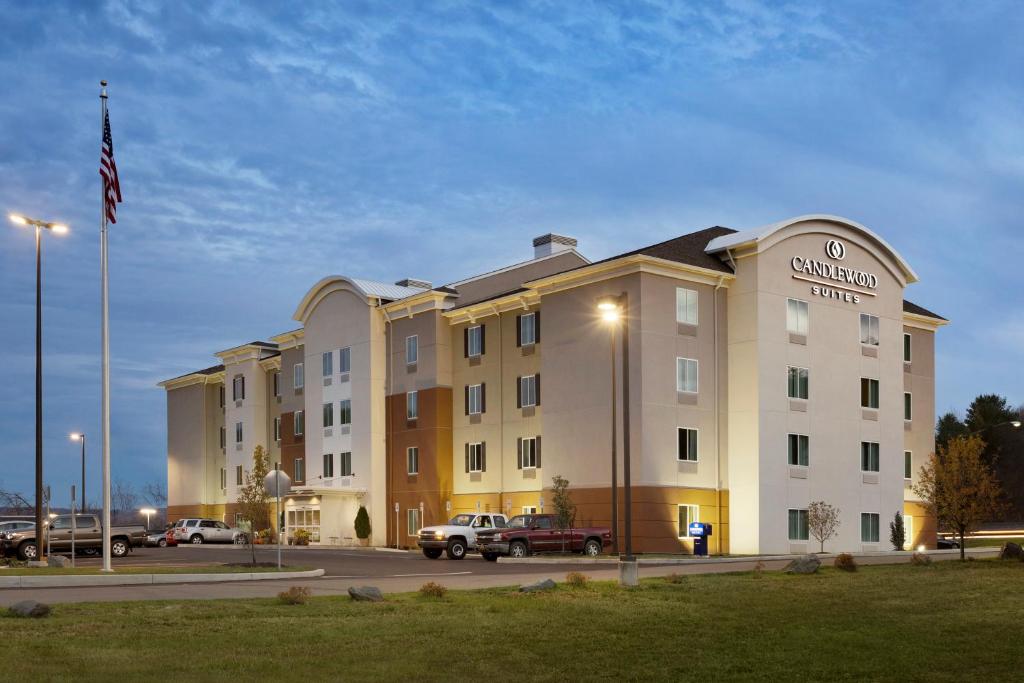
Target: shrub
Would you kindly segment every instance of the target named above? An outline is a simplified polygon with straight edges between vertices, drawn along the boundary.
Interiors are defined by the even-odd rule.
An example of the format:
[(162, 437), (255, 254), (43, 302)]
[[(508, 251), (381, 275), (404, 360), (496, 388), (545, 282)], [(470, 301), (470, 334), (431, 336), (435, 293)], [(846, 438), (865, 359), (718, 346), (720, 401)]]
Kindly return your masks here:
[(853, 572), (857, 571), (857, 564), (853, 556), (848, 553), (841, 553), (834, 558), (834, 567), (842, 571)]
[(360, 505), (354, 523), (355, 532), (358, 539), (364, 540), (368, 538), (371, 532), (371, 526), (369, 516), (365, 507)]
[(579, 572), (569, 572), (566, 576), (566, 581), (569, 586), (575, 588), (582, 588), (587, 586), (589, 579), (587, 576)]
[(420, 596), (435, 598), (443, 598), (446, 596), (448, 589), (444, 586), (435, 582), (431, 581), (422, 585), (419, 590)]
[(926, 554), (919, 552), (914, 552), (910, 559), (910, 563), (915, 566), (924, 566), (931, 565), (932, 561), (930, 557)]
[(311, 536), (310, 532), (305, 529), (297, 529), (294, 534), (294, 545), (301, 546), (308, 546), (310, 542)]
[(293, 586), (284, 591), (280, 592), (277, 597), (282, 604), (293, 605), (298, 605), (305, 604), (311, 595), (310, 589), (306, 587)]

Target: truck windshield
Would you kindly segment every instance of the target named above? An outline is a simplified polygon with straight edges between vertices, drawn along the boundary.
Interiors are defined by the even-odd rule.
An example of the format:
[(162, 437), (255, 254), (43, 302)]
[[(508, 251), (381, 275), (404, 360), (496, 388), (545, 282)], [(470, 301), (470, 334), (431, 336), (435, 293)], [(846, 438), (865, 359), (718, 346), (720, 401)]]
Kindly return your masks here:
[(461, 514), (454, 517), (449, 521), (449, 525), (456, 526), (469, 526), (471, 523), (474, 516), (466, 514)]

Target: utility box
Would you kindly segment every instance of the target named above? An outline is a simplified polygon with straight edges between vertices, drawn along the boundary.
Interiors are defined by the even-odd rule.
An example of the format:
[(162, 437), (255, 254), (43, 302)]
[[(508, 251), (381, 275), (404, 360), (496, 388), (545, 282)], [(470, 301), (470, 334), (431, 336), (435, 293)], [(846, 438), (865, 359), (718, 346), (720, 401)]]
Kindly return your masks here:
[(713, 533), (712, 525), (710, 523), (692, 522), (688, 528), (689, 534), (694, 540), (694, 556), (708, 557), (708, 539)]

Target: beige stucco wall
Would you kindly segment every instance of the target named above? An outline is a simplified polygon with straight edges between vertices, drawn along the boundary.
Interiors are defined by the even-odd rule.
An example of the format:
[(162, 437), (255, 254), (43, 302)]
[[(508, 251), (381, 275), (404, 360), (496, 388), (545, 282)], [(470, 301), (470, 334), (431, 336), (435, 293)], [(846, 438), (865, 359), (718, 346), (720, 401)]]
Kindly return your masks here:
[[(241, 487), (237, 485), (236, 467), (242, 465), (243, 475), (251, 470), (253, 454), (257, 446), (268, 448), (271, 435), (268, 431), (268, 402), (267, 373), (257, 359), (258, 351), (254, 351), (244, 360), (225, 363), (225, 385), (226, 389), (224, 418), (226, 429), (227, 498), (229, 502), (237, 501)], [(245, 399), (239, 401), (233, 400), (233, 379), (240, 375), (245, 377)], [(239, 421), (243, 424), (243, 439), (240, 444), (236, 442), (236, 425)]]
[(904, 450), (912, 451), (912, 480), (905, 485), (905, 499), (917, 501), (919, 497), (909, 487), (918, 482), (920, 468), (925, 465), (929, 456), (935, 449), (935, 333), (930, 330), (904, 325), (903, 332), (911, 334), (911, 363), (904, 363), (904, 391), (912, 392), (912, 421), (905, 425)]
[(223, 502), (224, 497), (219, 488), (220, 468), (224, 466), (224, 455), (219, 446), (219, 430), (223, 423), (223, 414), (219, 407), (218, 394), (220, 383), (196, 383), (167, 391), (168, 485), (168, 504), (173, 506)]

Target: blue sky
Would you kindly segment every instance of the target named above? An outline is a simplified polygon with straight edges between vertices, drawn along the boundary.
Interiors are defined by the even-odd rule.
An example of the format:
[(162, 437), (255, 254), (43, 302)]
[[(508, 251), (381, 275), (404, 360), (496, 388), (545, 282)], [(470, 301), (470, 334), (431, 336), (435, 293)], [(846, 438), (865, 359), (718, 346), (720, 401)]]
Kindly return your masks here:
[[(99, 79), (109, 79), (111, 118), (124, 199), (111, 240), (114, 476), (140, 484), (164, 479), (165, 402), (157, 381), (215, 363), (212, 352), (296, 327), (290, 316), (306, 288), (327, 273), (343, 273), (391, 281), (407, 275), (445, 282), (529, 257), (531, 237), (553, 230), (579, 238), (582, 252), (595, 259), (715, 224), (745, 228), (804, 213), (836, 213), (866, 224), (887, 238), (922, 276), (907, 297), (954, 320), (938, 337), (938, 409), (962, 408), (978, 392), (997, 392), (1024, 403), (1024, 308), (1020, 300), (1024, 198), (1024, 7), (1015, 2), (683, 3), (239, 3), (1, 2), (0, 208), (71, 223), (70, 236), (47, 236), (44, 249), (45, 433), (47, 481), (61, 492), (77, 477), (77, 449), (66, 433), (83, 429), (90, 437), (90, 469), (98, 473), (99, 418), (98, 233)], [(27, 491), (32, 487), (34, 271), (31, 233), (0, 225), (0, 330), (7, 347), (6, 382), (0, 393), (0, 486)]]

